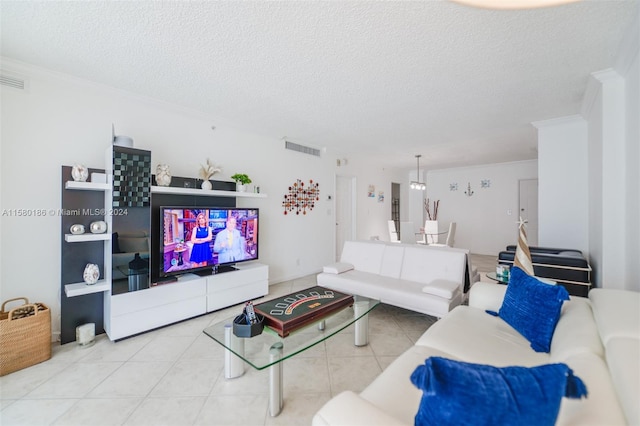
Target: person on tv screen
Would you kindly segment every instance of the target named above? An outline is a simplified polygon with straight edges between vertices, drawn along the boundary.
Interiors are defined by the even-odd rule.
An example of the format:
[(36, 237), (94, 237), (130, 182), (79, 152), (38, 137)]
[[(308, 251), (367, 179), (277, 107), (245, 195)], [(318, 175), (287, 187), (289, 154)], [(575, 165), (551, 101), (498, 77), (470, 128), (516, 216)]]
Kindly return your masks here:
[(206, 266), (212, 259), (212, 255), (209, 244), (212, 239), (212, 232), (211, 228), (208, 224), (207, 219), (204, 213), (199, 213), (196, 218), (196, 226), (192, 230), (191, 241), (193, 246), (190, 257), (190, 261), (194, 267), (197, 266)]
[(213, 250), (218, 254), (218, 263), (228, 263), (243, 260), (245, 256), (245, 248), (246, 242), (236, 227), (236, 217), (228, 217), (226, 224), (226, 228), (219, 232), (216, 236)]

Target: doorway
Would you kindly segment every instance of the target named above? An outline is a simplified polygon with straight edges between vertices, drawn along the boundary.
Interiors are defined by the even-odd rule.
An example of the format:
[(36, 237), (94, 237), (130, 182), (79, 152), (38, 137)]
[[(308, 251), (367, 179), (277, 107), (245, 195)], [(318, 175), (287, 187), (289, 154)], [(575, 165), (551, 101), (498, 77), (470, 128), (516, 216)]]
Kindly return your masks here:
[(391, 220), (394, 222), (397, 235), (400, 240), (400, 183), (391, 183)]
[(336, 226), (335, 235), (336, 249), (335, 251), (336, 255), (335, 260), (339, 261), (344, 243), (346, 241), (355, 239), (356, 232), (355, 219), (356, 210), (354, 193), (355, 194), (356, 181), (355, 177), (342, 176), (336, 175), (336, 198), (335, 202), (336, 214)]
[(526, 228), (527, 242), (529, 246), (538, 246), (538, 179), (525, 179), (523, 180), (519, 180), (519, 214), (522, 219), (527, 221)]

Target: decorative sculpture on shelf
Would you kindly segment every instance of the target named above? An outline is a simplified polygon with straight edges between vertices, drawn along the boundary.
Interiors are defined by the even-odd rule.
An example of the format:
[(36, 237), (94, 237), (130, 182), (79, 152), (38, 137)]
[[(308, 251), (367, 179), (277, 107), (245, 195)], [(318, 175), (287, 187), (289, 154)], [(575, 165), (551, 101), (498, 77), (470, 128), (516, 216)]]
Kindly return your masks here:
[(158, 164), (156, 168), (156, 182), (158, 186), (164, 186), (168, 187), (170, 185), (172, 177), (169, 166), (166, 164)]
[(72, 177), (74, 181), (79, 182), (86, 182), (89, 174), (88, 171), (87, 167), (81, 164), (75, 164), (72, 168)]
[(298, 179), (293, 185), (288, 187), (289, 192), (284, 195), (284, 199), (282, 205), (284, 208), (284, 214), (295, 211), (296, 215), (302, 214), (306, 216), (307, 210), (311, 211), (315, 206), (315, 202), (319, 200), (319, 184), (310, 179), (308, 187), (299, 179)]
[(83, 279), (87, 285), (92, 285), (96, 284), (100, 276), (100, 272), (99, 268), (97, 264), (88, 263), (85, 267), (83, 274)]

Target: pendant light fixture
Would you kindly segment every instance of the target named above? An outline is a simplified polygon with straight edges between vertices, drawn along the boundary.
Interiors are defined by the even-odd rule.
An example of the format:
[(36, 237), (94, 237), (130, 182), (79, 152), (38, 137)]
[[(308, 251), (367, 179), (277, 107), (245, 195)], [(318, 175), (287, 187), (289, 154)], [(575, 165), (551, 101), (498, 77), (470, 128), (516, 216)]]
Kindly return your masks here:
[(410, 182), (410, 188), (413, 189), (420, 190), (424, 191), (426, 189), (426, 185), (424, 182), (420, 182), (420, 170), (419, 163), (421, 155), (419, 154), (417, 155), (415, 155), (415, 156), (417, 160), (417, 167), (416, 180)]

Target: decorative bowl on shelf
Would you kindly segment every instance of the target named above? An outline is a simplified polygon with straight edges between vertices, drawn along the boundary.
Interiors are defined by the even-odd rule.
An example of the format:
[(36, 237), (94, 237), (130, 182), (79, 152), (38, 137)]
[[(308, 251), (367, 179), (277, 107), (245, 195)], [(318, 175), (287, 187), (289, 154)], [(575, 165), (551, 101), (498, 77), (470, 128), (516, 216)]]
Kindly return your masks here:
[(102, 221), (95, 221), (90, 224), (90, 229), (92, 233), (97, 234), (101, 233), (105, 233), (107, 229), (107, 225), (106, 222)]
[(82, 234), (85, 232), (85, 228), (84, 225), (80, 224), (73, 224), (70, 228), (70, 233), (74, 235), (77, 235)]

